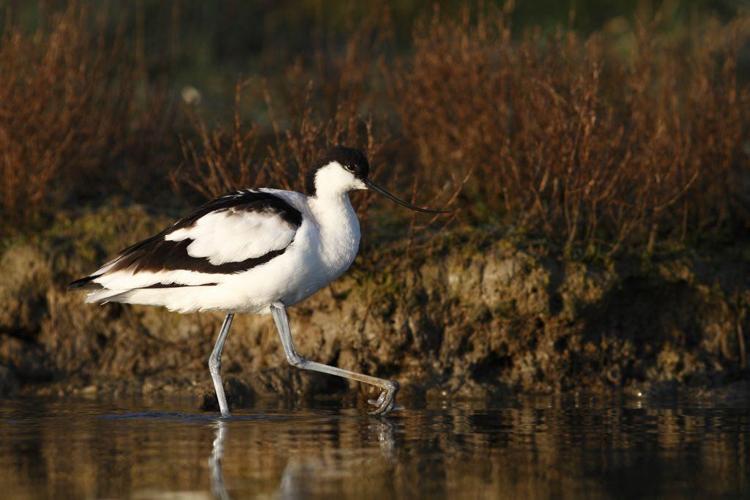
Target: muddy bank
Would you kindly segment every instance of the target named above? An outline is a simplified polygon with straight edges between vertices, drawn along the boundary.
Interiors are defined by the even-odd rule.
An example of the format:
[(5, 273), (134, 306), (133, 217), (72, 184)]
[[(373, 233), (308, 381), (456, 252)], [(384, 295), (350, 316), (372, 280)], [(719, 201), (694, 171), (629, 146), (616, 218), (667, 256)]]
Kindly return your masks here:
[[(748, 379), (747, 365), (750, 297), (748, 247), (729, 248), (708, 256), (686, 252), (644, 261), (568, 262), (553, 250), (521, 238), (464, 233), (447, 235), (425, 249), (409, 253), (390, 248), (367, 252), (345, 277), (290, 312), (298, 350), (310, 359), (401, 381), (405, 394), (474, 397), (497, 393), (625, 390), (639, 392), (671, 390), (677, 387), (706, 388)], [(137, 207), (101, 211), (70, 219), (61, 219), (45, 234), (33, 240), (5, 242), (0, 259), (0, 389), (1, 393), (158, 393), (162, 392), (211, 393), (206, 362), (222, 317), (216, 314), (179, 315), (155, 308), (116, 305), (96, 306), (84, 304), (82, 295), (65, 291), (68, 280), (91, 270), (107, 256), (161, 226), (166, 219), (149, 215)], [(300, 372), (287, 366), (270, 317), (237, 316), (222, 362), (230, 394), (236, 400), (266, 395), (308, 396), (357, 393), (337, 378)]]

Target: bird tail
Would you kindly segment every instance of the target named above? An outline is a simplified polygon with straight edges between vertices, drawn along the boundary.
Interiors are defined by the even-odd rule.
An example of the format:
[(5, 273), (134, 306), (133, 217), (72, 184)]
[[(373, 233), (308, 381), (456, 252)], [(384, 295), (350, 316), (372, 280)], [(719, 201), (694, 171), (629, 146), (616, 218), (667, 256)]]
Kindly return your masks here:
[(86, 296), (85, 301), (87, 303), (92, 303), (105, 304), (111, 302), (121, 302), (126, 301), (133, 291), (134, 290), (114, 290), (103, 288), (102, 289), (91, 292)]
[(107, 288), (93, 281), (102, 275), (101, 273), (91, 275), (75, 280), (68, 285), (69, 290), (89, 290), (85, 300), (88, 303), (98, 303), (102, 304), (112, 301), (117, 301), (131, 290), (114, 290)]
[(103, 287), (97, 283), (94, 282), (95, 279), (101, 276), (101, 274), (94, 274), (76, 280), (68, 284), (68, 290), (81, 289), (89, 289), (91, 290), (102, 289)]

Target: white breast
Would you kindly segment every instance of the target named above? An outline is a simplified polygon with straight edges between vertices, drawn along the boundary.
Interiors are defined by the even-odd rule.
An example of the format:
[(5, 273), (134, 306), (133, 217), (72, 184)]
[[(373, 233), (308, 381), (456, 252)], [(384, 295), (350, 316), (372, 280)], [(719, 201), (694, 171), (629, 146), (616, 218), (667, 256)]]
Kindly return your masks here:
[(330, 280), (337, 278), (351, 266), (358, 252), (361, 235), (359, 221), (347, 195), (343, 193), (340, 197), (319, 199), (311, 198), (308, 204), (317, 224), (320, 235), (320, 249), (322, 263), (325, 267)]

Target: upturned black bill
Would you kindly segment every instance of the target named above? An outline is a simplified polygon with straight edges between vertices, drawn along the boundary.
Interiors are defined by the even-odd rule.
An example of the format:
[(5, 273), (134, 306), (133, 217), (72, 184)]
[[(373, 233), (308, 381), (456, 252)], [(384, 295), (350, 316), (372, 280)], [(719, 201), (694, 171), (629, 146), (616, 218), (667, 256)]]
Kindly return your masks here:
[(443, 213), (450, 213), (450, 210), (441, 210), (426, 208), (418, 207), (398, 198), (384, 189), (369, 180), (364, 181), (368, 188), (383, 195), (398, 204), (410, 209), (418, 212), (438, 214)]

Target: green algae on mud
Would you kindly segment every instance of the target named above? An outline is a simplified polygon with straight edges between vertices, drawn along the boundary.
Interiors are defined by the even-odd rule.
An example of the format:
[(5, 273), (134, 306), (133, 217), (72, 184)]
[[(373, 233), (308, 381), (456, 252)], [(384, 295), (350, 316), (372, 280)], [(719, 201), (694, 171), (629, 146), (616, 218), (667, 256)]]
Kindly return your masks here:
[[(521, 236), (475, 230), (449, 233), (419, 247), (367, 248), (347, 275), (291, 311), (298, 349), (308, 358), (399, 380), (409, 395), (447, 394), (457, 397), (477, 397), (513, 391), (532, 393), (623, 390), (638, 392), (678, 387), (706, 388), (746, 379), (749, 289), (747, 248), (722, 249), (722, 254), (702, 255), (685, 251), (643, 260), (577, 261), (564, 258), (562, 253)], [(157, 230), (168, 221), (136, 207), (102, 209), (70, 219), (62, 218), (43, 235), (4, 245), (0, 260), (0, 389), (5, 394), (16, 392), (202, 392), (210, 404), (210, 382), (205, 366), (220, 320), (219, 313), (180, 315), (156, 308), (112, 304), (101, 307), (84, 304), (80, 294), (66, 292), (65, 286), (72, 277), (88, 271), (121, 248)], [(300, 373), (287, 367), (270, 318), (239, 316), (223, 360), (230, 393), (236, 402), (264, 395), (310, 396), (346, 393), (347, 385), (336, 378)]]

